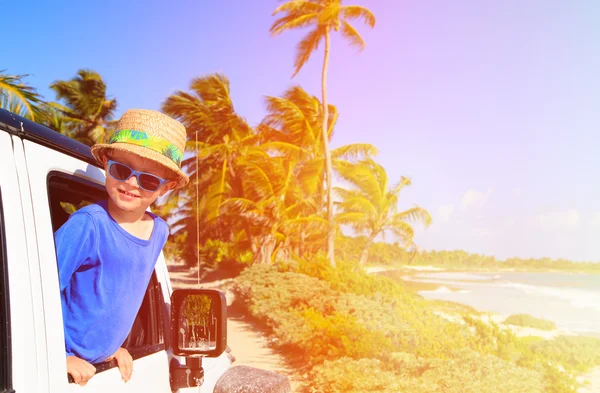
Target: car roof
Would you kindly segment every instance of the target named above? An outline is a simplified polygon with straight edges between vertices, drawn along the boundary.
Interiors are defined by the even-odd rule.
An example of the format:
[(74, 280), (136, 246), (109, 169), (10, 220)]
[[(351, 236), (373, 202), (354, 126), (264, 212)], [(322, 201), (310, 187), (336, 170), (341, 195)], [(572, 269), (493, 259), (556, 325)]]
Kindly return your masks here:
[(15, 114), (4, 109), (0, 108), (0, 130), (3, 130), (22, 139), (31, 141), (76, 158), (87, 162), (96, 166), (100, 166), (91, 154), (90, 147), (51, 129)]

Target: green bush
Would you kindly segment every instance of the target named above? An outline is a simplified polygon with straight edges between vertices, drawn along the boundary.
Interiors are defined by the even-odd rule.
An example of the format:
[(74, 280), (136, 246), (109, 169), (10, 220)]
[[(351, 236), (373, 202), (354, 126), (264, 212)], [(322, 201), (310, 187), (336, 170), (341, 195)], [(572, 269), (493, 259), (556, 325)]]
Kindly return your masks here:
[(516, 314), (508, 317), (504, 322), (504, 323), (518, 326), (529, 327), (544, 330), (552, 330), (556, 329), (556, 324), (553, 322), (538, 318), (532, 316), (527, 314)]
[(485, 355), (469, 350), (458, 351), (455, 358), (449, 361), (431, 360), (426, 371), (421, 375), (420, 379), (425, 386), (435, 386), (436, 390), (426, 390), (433, 393), (475, 393), (488, 392), (519, 393), (523, 392), (534, 393), (547, 391), (548, 386), (542, 373), (524, 368), (498, 358), (492, 355)]
[(297, 273), (289, 272), (280, 273), (270, 266), (258, 265), (245, 270), (238, 278), (234, 291), (255, 318), (263, 322), (277, 335), (280, 345), (285, 346), (308, 357), (311, 363), (319, 363), (325, 360), (343, 356), (359, 357), (372, 356), (382, 356), (400, 342), (411, 342), (406, 338), (414, 336), (407, 324), (403, 322), (393, 310), (393, 302), (382, 298), (376, 300), (356, 294), (333, 291), (325, 281)]
[(564, 367), (571, 370), (581, 372), (585, 372), (594, 366), (600, 366), (600, 338), (580, 336), (561, 336), (553, 340), (544, 340), (533, 343), (531, 347), (532, 352), (539, 358), (543, 358), (554, 364), (560, 364)]
[(204, 266), (210, 268), (215, 268), (222, 264), (230, 264), (234, 263), (241, 264), (248, 264), (252, 262), (252, 253), (247, 250), (240, 250), (236, 244), (222, 241), (209, 239), (201, 247), (199, 251), (201, 260)]
[(359, 393), (368, 392), (391, 393), (401, 392), (398, 375), (392, 371), (385, 370), (382, 366), (381, 361), (377, 359), (361, 359), (357, 360), (349, 358), (341, 358), (333, 361), (326, 361), (322, 364), (316, 366), (312, 369), (308, 379), (311, 381), (311, 385), (307, 391), (314, 393)]
[(334, 361), (327, 361), (313, 368), (309, 376), (313, 388), (308, 391), (324, 393), (394, 392), (413, 393), (488, 393), (492, 392), (513, 393), (540, 393), (550, 391), (542, 373), (519, 367), (490, 355), (482, 355), (473, 351), (463, 350), (455, 353), (454, 357), (448, 360), (432, 359), (419, 359), (408, 353), (394, 353), (388, 363), (377, 359), (361, 359), (341, 358)]
[(378, 293), (405, 301), (411, 301), (414, 297), (409, 295), (403, 286), (394, 280), (381, 275), (366, 274), (358, 264), (344, 260), (338, 260), (336, 268), (331, 267), (324, 256), (320, 256), (309, 261), (299, 261), (297, 267), (297, 272), (326, 281), (333, 290), (360, 295), (372, 295)]
[[(433, 314), (430, 302), (404, 291), (401, 286), (386, 282), (380, 286), (362, 273), (342, 265), (336, 274), (327, 268), (308, 264), (302, 267), (302, 262), (294, 266), (289, 263), (282, 273), (275, 266), (257, 265), (249, 267), (238, 277), (234, 290), (237, 298), (257, 320), (265, 324), (277, 338), (279, 345), (289, 353), (302, 356), (313, 392), (371, 391), (434, 392), (524, 392), (573, 393), (572, 370), (584, 370), (586, 365), (600, 364), (600, 342), (581, 338), (562, 338), (552, 341), (517, 337), (510, 331), (465, 314), (465, 324), (452, 323)], [(292, 269), (309, 271), (313, 274), (331, 279), (334, 283), (291, 271)], [(350, 283), (345, 286), (342, 277)]]

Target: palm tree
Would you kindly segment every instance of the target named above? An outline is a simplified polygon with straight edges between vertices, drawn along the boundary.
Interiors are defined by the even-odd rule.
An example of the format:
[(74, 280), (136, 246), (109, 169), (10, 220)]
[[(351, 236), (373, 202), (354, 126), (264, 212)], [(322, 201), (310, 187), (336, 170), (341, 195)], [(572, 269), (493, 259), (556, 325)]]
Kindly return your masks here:
[(412, 185), (410, 179), (403, 177), (398, 184), (389, 187), (387, 174), (384, 168), (369, 158), (356, 164), (338, 162), (336, 166), (337, 170), (344, 179), (355, 187), (350, 190), (336, 188), (336, 192), (342, 201), (337, 204), (340, 212), (336, 218), (338, 223), (350, 225), (356, 232), (367, 235), (367, 242), (361, 254), (360, 264), (364, 265), (367, 261), (369, 248), (377, 236), (382, 235), (389, 231), (398, 237), (407, 248), (413, 248), (417, 246), (413, 243), (414, 231), (409, 222), (420, 222), (427, 226), (431, 224), (431, 216), (426, 210), (417, 206), (397, 213), (398, 199), (401, 191), (404, 187)]
[(294, 176), (295, 160), (287, 155), (256, 160), (255, 166), (248, 166), (243, 176), (247, 191), (243, 197), (229, 198), (223, 202), (222, 206), (224, 214), (240, 219), (243, 225), (246, 236), (250, 241), (255, 263), (267, 263), (279, 259), (287, 259), (292, 253), (293, 249), (302, 250), (307, 229), (313, 232), (321, 230), (328, 223), (317, 214), (312, 214), (311, 202), (301, 197), (296, 176)]
[(274, 11), (274, 15), (283, 14), (270, 28), (270, 32), (274, 35), (280, 34), (285, 31), (310, 26), (315, 27), (298, 43), (296, 58), (294, 63), (295, 69), (293, 76), (295, 76), (307, 61), (312, 53), (316, 51), (321, 41), (325, 40), (324, 58), (322, 72), (322, 118), (321, 131), (326, 162), (327, 198), (327, 216), (330, 227), (328, 231), (328, 258), (331, 265), (335, 266), (334, 248), (335, 238), (335, 229), (333, 216), (332, 183), (332, 166), (331, 157), (328, 146), (328, 120), (329, 120), (326, 85), (330, 46), (330, 34), (332, 30), (341, 32), (342, 36), (349, 40), (350, 44), (362, 49), (366, 44), (358, 32), (348, 21), (352, 19), (362, 19), (372, 28), (375, 24), (375, 18), (371, 11), (364, 7), (358, 6), (342, 6), (342, 0), (293, 0), (281, 5)]
[[(266, 96), (267, 115), (259, 125), (258, 129), (266, 144), (271, 143), (277, 148), (278, 143), (291, 144), (299, 148), (296, 155), (293, 170), (302, 199), (312, 206), (311, 214), (319, 214), (325, 206), (324, 182), (326, 170), (326, 163), (321, 135), (322, 106), (318, 98), (309, 94), (299, 86), (292, 86), (280, 97)], [(367, 157), (377, 154), (377, 149), (371, 144), (352, 144), (337, 148), (331, 151), (331, 158), (334, 163), (338, 160), (347, 160), (354, 161), (362, 157)], [(331, 139), (338, 116), (337, 108), (329, 104), (328, 139)], [(304, 247), (300, 247), (300, 256)], [(288, 149), (287, 156), (291, 157)], [(306, 234), (301, 233), (301, 238)]]
[(5, 70), (0, 70), (0, 107), (8, 110), (30, 120), (37, 121), (43, 114), (43, 109), (41, 108), (42, 100), (40, 96), (34, 88), (25, 84), (22, 80), (28, 75), (10, 75), (4, 74)]
[[(298, 147), (296, 175), (299, 179), (305, 198), (312, 198), (319, 210), (323, 206), (324, 196), (323, 192), (325, 160), (321, 135), (322, 113), (321, 103), (315, 96), (311, 96), (299, 86), (294, 86), (287, 90), (282, 97), (275, 97), (269, 96), (265, 97), (267, 114), (259, 126), (258, 129), (265, 142), (276, 143), (288, 143)], [(331, 137), (337, 118), (337, 109), (329, 104), (328, 135), (328, 141)]]
[(114, 124), (111, 120), (117, 107), (117, 99), (108, 99), (106, 95), (106, 85), (99, 74), (95, 71), (82, 69), (77, 72), (77, 76), (70, 80), (66, 81), (59, 80), (50, 85), (50, 88), (56, 92), (57, 100), (64, 100), (64, 105), (56, 102), (48, 104), (63, 115), (69, 128), (68, 136), (88, 145), (106, 141)]
[[(200, 243), (186, 254), (188, 257), (195, 256), (199, 246), (210, 238), (220, 238), (228, 235), (220, 230), (226, 224), (219, 214), (222, 200), (237, 193), (239, 188), (234, 163), (254, 141), (254, 131), (243, 118), (236, 114), (230, 95), (230, 87), (228, 79), (223, 74), (213, 74), (193, 79), (190, 85), (191, 92), (178, 91), (167, 98), (162, 106), (162, 111), (183, 123), (189, 136), (186, 150), (189, 154), (182, 164), (183, 169), (190, 175), (190, 184), (185, 188), (171, 194), (169, 199), (164, 202), (164, 206), (170, 208), (167, 216), (179, 218), (175, 224), (195, 242)], [(196, 228), (200, 222), (200, 231)]]
[[(273, 148), (273, 144), (261, 144), (261, 138), (247, 122), (236, 113), (231, 99), (229, 82), (225, 76), (220, 74), (213, 74), (203, 77), (194, 79), (191, 84), (191, 92), (179, 91), (167, 98), (163, 106), (163, 111), (181, 121), (186, 127), (189, 139), (186, 150), (192, 154), (183, 163), (183, 168), (191, 177), (190, 185), (185, 189), (173, 194), (171, 200), (166, 202), (171, 206), (177, 206), (176, 198), (182, 197), (181, 208), (172, 213), (181, 216), (177, 224), (201, 245), (209, 239), (218, 239), (228, 242), (239, 241), (239, 220), (231, 215), (224, 215), (222, 205), (225, 200), (233, 198), (248, 198), (255, 201), (266, 195), (260, 191), (267, 188), (270, 173), (273, 169), (268, 165), (271, 159), (269, 152)], [(278, 143), (277, 147), (289, 153), (297, 148), (290, 144)], [(196, 229), (200, 221), (202, 234)]]

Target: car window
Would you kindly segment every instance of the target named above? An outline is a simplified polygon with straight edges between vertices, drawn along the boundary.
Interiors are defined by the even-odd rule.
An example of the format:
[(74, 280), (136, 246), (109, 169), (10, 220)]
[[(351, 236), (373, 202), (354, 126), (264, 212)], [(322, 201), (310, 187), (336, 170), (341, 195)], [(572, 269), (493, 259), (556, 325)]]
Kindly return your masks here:
[(153, 274), (143, 301), (133, 326), (129, 335), (123, 345), (132, 355), (134, 359), (159, 350), (164, 349), (164, 331), (161, 317), (162, 297), (157, 278), (155, 272)]
[[(162, 321), (162, 306), (163, 300), (156, 274), (153, 273), (141, 306), (128, 337), (123, 344), (123, 347), (128, 349), (134, 359), (142, 357), (165, 349), (164, 328)], [(104, 187), (77, 177), (58, 172), (52, 172), (48, 178), (48, 191), (53, 231), (56, 232), (67, 220), (72, 213), (87, 205), (106, 199), (107, 195)], [(96, 368), (99, 371), (114, 367), (116, 363), (112, 362)]]
[(0, 188), (0, 392), (5, 392), (12, 391), (11, 355), (10, 322), (10, 316), (7, 267), (6, 246), (2, 197), (2, 191)]

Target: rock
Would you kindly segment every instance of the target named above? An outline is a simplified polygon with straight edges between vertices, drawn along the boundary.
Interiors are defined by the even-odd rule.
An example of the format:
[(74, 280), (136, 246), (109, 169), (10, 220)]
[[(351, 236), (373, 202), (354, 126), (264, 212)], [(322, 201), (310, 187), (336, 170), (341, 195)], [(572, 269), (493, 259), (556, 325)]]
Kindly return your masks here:
[(291, 387), (288, 378), (275, 372), (263, 370), (256, 368), (241, 365), (233, 367), (226, 372), (220, 377), (215, 386), (214, 393), (291, 393)]

